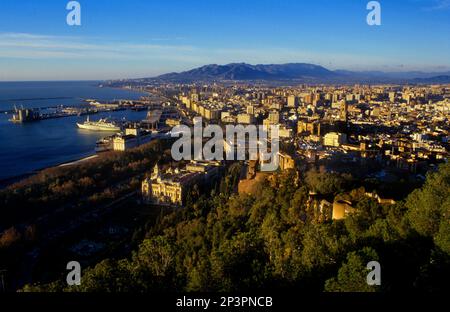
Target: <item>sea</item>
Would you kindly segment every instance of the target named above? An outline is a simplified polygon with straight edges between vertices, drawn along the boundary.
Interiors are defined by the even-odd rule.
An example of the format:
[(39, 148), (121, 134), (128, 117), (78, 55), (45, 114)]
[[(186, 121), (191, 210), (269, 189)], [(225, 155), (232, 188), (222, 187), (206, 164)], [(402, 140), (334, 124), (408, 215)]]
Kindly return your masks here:
[[(129, 90), (110, 88), (99, 88), (100, 81), (69, 81), (65, 82), (0, 82), (0, 110), (4, 113), (0, 113), (0, 188), (45, 168), (81, 159), (95, 154), (95, 144), (97, 140), (110, 134), (77, 129), (76, 123), (86, 121), (87, 116), (75, 116), (44, 120), (28, 123), (16, 124), (9, 121), (12, 114), (3, 112), (15, 107), (34, 108), (40, 107), (69, 106), (76, 106), (84, 104), (84, 99), (95, 99), (99, 101), (110, 101), (124, 99), (138, 99), (146, 94)], [(137, 111), (126, 110), (122, 111), (109, 112), (94, 114), (90, 116), (91, 121), (106, 117), (110, 118), (137, 121), (144, 119), (147, 113), (146, 111)]]

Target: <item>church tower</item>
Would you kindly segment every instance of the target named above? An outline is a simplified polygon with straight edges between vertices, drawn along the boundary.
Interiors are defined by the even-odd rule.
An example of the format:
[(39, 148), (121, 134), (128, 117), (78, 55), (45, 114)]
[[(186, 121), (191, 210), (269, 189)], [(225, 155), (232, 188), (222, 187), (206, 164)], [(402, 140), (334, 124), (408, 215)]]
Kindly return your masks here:
[(161, 175), (160, 170), (158, 164), (156, 164), (153, 169), (153, 171), (151, 175), (151, 180), (159, 180), (161, 179)]

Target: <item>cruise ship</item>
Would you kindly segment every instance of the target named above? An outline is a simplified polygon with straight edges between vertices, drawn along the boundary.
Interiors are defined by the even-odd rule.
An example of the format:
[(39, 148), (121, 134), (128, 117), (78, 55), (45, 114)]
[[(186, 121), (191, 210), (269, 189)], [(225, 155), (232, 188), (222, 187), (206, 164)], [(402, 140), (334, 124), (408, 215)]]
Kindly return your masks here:
[(90, 121), (88, 116), (86, 121), (83, 123), (77, 123), (77, 126), (81, 129), (83, 129), (93, 131), (105, 131), (118, 132), (121, 130), (120, 126), (119, 126), (113, 122), (109, 121), (105, 118), (106, 119), (101, 119), (98, 121)]

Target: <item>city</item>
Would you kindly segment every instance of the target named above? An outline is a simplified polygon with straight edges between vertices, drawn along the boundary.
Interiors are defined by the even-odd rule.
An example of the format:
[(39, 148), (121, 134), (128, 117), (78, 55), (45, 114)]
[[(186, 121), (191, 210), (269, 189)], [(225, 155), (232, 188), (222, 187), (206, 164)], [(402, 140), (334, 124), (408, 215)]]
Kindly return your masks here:
[[(116, 257), (131, 248), (126, 242), (149, 226), (141, 222), (159, 222), (167, 216), (190, 213), (200, 218), (209, 211), (195, 211), (208, 193), (222, 198), (258, 199), (262, 189), (287, 178), (292, 179), (301, 204), (289, 203), (300, 210), (290, 211), (300, 223), (321, 225), (358, 216), (362, 203), (386, 210), (388, 214), (402, 206), (406, 196), (426, 182), (427, 175), (447, 163), (450, 149), (450, 85), (397, 85), (393, 84), (355, 85), (300, 85), (280, 87), (247, 82), (187, 84), (160, 82), (140, 84), (133, 81), (108, 82), (116, 88), (135, 89), (155, 96), (164, 101), (150, 101), (143, 97), (136, 102), (148, 109), (147, 117), (139, 123), (126, 123), (112, 130), (120, 133), (113, 135), (109, 147), (98, 151), (97, 158), (48, 169), (12, 186), (1, 195), (6, 206), (24, 207), (13, 214), (7, 213), (3, 219), (14, 223), (27, 220), (18, 227), (6, 228), (1, 238), (4, 247), (25, 244), (23, 252), (33, 255), (26, 266), (36, 271), (33, 276), (57, 276), (39, 263), (40, 257), (57, 252), (66, 257), (78, 257), (88, 264), (107, 256)], [(216, 160), (190, 159), (175, 161), (170, 151), (179, 135), (172, 133), (180, 124), (195, 129), (195, 117), (205, 125), (218, 125), (220, 129), (232, 125), (278, 125), (279, 150), (275, 155), (278, 166), (270, 171), (262, 170), (264, 162), (249, 140), (242, 145), (248, 158), (227, 158), (224, 154), (236, 155), (239, 143), (222, 139), (222, 158)], [(40, 202), (58, 207), (61, 200), (67, 203), (54, 211), (46, 207), (44, 215), (29, 216), (26, 207), (31, 204), (40, 207)], [(31, 279), (30, 272), (18, 267), (16, 272), (23, 283)], [(32, 185), (49, 190), (23, 197)], [(113, 246), (108, 240), (114, 236)], [(201, 135), (200, 140), (209, 140)], [(25, 223), (31, 224), (22, 230)]]

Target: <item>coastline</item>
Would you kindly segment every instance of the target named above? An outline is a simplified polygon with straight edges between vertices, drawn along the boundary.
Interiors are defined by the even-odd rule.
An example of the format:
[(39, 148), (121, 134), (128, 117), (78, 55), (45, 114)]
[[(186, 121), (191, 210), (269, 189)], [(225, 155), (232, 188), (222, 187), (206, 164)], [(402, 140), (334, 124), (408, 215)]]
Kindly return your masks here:
[(44, 170), (54, 168), (63, 167), (61, 168), (80, 164), (91, 160), (96, 159), (100, 156), (94, 153), (94, 154), (90, 153), (89, 155), (67, 161), (57, 164), (41, 168), (34, 171), (16, 176), (14, 176), (3, 179), (0, 180), (0, 191), (12, 185), (28, 178)]
[[(65, 81), (59, 81), (54, 87), (50, 81), (50, 87), (57, 89), (58, 93), (63, 93), (58, 89), (65, 88), (70, 91), (65, 91), (69, 96), (65, 94), (61, 96), (51, 94), (42, 96), (41, 94), (35, 95), (31, 92), (28, 96), (7, 97), (13, 99), (29, 99), (72, 99), (77, 102), (82, 98), (77, 95), (81, 92), (84, 98), (97, 98), (109, 101), (115, 98), (139, 99), (140, 97), (151, 95), (151, 93), (146, 91), (134, 90), (123, 88), (106, 86), (100, 87), (101, 80), (92, 80), (88, 81), (82, 81), (75, 86), (82, 91), (76, 92), (73, 90), (72, 81), (68, 81), (70, 86), (64, 86)], [(0, 178), (0, 190), (26, 179), (46, 169), (76, 165), (94, 159), (98, 157), (93, 148), (85, 148), (83, 147), (80, 154), (75, 154), (64, 159), (64, 154), (59, 155), (61, 159), (58, 161), (57, 157), (53, 163), (33, 166), (27, 170), (16, 171), (12, 170), (4, 172), (5, 176)], [(32, 124), (27, 124), (16, 128), (23, 133), (24, 138), (28, 140), (29, 133), (32, 132), (32, 127), (39, 127)], [(24, 82), (10, 82), (11, 88), (25, 88), (29, 87), (26, 81), (23, 87)], [(0, 137), (10, 138), (10, 132), (5, 128), (0, 129)], [(2, 115), (1, 123), (3, 126), (3, 122), (9, 126), (8, 118), (8, 114)], [(39, 145), (34, 147), (38, 149), (47, 148), (47, 143), (42, 143), (43, 146)], [(7, 157), (6, 161), (17, 162), (13, 157)], [(42, 84), (47, 82), (36, 81), (31, 83), (34, 88), (34, 84)], [(71, 133), (67, 134), (78, 138), (76, 133)], [(70, 105), (71, 100), (67, 103), (60, 103)], [(33, 138), (37, 142), (40, 138)], [(64, 129), (64, 125), (58, 128)], [(118, 91), (124, 92), (126, 93), (118, 93)], [(43, 130), (46, 126), (41, 126)], [(88, 88), (87, 91), (82, 88)], [(0, 100), (1, 103), (6, 100)]]
[(80, 164), (87, 161), (100, 157), (99, 156), (98, 154), (93, 154), (95, 155), (92, 155), (75, 160), (67, 162), (54, 166), (53, 166), (46, 168), (40, 170), (44, 170), (49, 168), (58, 167), (65, 167)]

